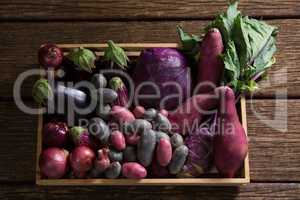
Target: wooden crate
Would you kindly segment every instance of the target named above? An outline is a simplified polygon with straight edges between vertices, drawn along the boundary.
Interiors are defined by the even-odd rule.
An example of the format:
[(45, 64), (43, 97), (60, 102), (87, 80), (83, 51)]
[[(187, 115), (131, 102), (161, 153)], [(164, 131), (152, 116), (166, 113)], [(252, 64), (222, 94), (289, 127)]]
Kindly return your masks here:
[[(214, 186), (234, 186), (239, 185), (246, 184), (250, 182), (249, 162), (248, 154), (244, 161), (242, 172), (239, 178), (160, 178), (150, 178), (138, 180), (128, 179), (42, 179), (40, 175), (40, 171), (38, 163), (39, 158), (42, 148), (42, 137), (43, 117), (41, 114), (38, 118), (37, 145), (36, 170), (36, 184), (39, 185), (107, 185), (173, 185), (191, 185)], [(126, 50), (126, 54), (132, 57), (136, 57), (140, 55), (140, 51), (145, 48), (160, 47), (179, 48), (177, 43), (122, 43), (118, 44), (118, 45)], [(61, 44), (57, 46), (62, 48), (66, 52), (73, 48), (78, 47), (85, 47), (90, 49), (96, 52), (96, 54), (102, 56), (104, 49), (108, 46), (105, 44)], [(246, 103), (246, 101), (244, 97), (242, 97), (239, 103), (240, 109), (240, 114), (242, 123), (247, 135)]]

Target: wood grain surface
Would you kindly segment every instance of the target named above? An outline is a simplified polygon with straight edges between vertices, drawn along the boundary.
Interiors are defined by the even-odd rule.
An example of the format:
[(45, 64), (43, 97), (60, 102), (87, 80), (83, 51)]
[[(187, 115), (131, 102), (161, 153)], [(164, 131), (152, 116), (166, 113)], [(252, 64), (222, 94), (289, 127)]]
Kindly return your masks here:
[(4, 197), (4, 199), (24, 200), (41, 199), (50, 199), (59, 200), (64, 199), (68, 200), (78, 199), (88, 200), (94, 198), (103, 200), (112, 199), (134, 199), (141, 200), (152, 199), (171, 200), (188, 199), (186, 200), (194, 199), (217, 200), (215, 199), (230, 200), (236, 199), (237, 200), (288, 200), (295, 200), (299, 199), (300, 191), (300, 184), (296, 183), (286, 183), (282, 184), (278, 183), (254, 183), (249, 185), (238, 188), (236, 187), (181, 187), (154, 187), (156, 186), (148, 187), (77, 187), (39, 187), (27, 184), (21, 184), (16, 186), (8, 185), (0, 187), (0, 197)]
[[(300, 101), (294, 100), (253, 100), (252, 103), (249, 99), (247, 102), (248, 128), (248, 132), (250, 143), (250, 170), (252, 182), (289, 181), (300, 181), (300, 137), (299, 133), (300, 125), (300, 119), (298, 116), (298, 111), (300, 108)], [(0, 181), (11, 181), (13, 182), (34, 181), (35, 177), (35, 165), (36, 137), (37, 117), (24, 114), (17, 109), (14, 103), (8, 102), (0, 104), (0, 126), (5, 134), (0, 141), (0, 156), (3, 160), (7, 160), (4, 165), (0, 165)], [(27, 101), (28, 105), (33, 104)]]
[[(14, 81), (20, 73), (33, 68), (37, 68), (37, 50), (41, 44), (51, 41), (58, 43), (102, 43), (110, 39), (116, 42), (178, 42), (176, 31), (176, 25), (181, 24), (187, 31), (200, 35), (201, 31), (208, 22), (206, 21), (167, 21), (165, 22), (112, 22), (108, 23), (100, 22), (94, 22), (84, 23), (86, 22), (74, 23), (59, 22), (53, 23), (1, 23), (0, 36), (0, 64), (2, 67), (0, 69), (0, 98), (12, 97), (12, 90)], [(300, 67), (300, 30), (300, 20), (270, 20), (268, 22), (279, 27), (280, 33), (278, 37), (278, 52), (276, 56), (277, 63), (273, 67), (268, 74), (268, 79), (261, 82), (261, 89), (255, 96), (261, 98), (266, 97), (268, 98), (277, 96), (284, 98), (286, 95), (290, 97), (300, 97)], [(29, 78), (25, 83), (22, 92), (25, 97), (31, 96), (31, 88), (35, 78)]]
[[(91, 20), (132, 20), (155, 19), (176, 19), (180, 18), (185, 19), (201, 19), (211, 17), (226, 9), (227, 4), (226, 0), (154, 0), (149, 1), (145, 0), (115, 0), (111, 1), (103, 0), (96, 0), (92, 1), (82, 0), (71, 0), (67, 1), (59, 0), (42, 0), (38, 1), (22, 0), (2, 0), (0, 4), (0, 19), (5, 20)], [(300, 14), (300, 5), (298, 0), (289, 0), (285, 1), (277, 0), (241, 0), (240, 8), (245, 14), (259, 17), (262, 16), (270, 18), (279, 17), (298, 17)]]

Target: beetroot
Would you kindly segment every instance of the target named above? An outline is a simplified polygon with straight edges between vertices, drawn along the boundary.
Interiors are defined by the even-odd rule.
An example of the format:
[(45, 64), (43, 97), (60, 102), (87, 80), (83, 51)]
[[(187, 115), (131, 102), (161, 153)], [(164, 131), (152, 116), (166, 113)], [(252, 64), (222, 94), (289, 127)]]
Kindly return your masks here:
[(222, 38), (221, 34), (218, 29), (214, 28), (211, 28), (207, 33), (201, 44), (199, 61), (198, 66), (198, 74), (197, 81), (199, 85), (201, 83), (201, 87), (198, 85), (199, 89), (199, 93), (206, 93), (211, 91), (216, 87), (219, 85), (223, 71), (224, 71), (224, 66), (220, 56), (222, 53), (224, 49)]
[(94, 162), (95, 158), (95, 154), (93, 151), (93, 150), (86, 146), (79, 146), (74, 149), (70, 155), (70, 163), (75, 175), (76, 174), (82, 176), (93, 167)]
[(66, 174), (68, 166), (68, 160), (67, 158), (69, 153), (66, 150), (54, 147), (50, 147), (52, 148), (45, 149), (40, 156), (39, 164), (42, 176), (53, 179), (57, 179), (62, 177)]
[(43, 128), (43, 141), (44, 145), (51, 147), (63, 147), (67, 144), (69, 131), (67, 124), (63, 122), (50, 122), (46, 124), (45, 124)]
[(214, 163), (218, 170), (224, 177), (229, 178), (233, 178), (240, 167), (241, 167), (246, 156), (247, 155), (248, 147), (247, 137), (243, 128), (240, 122), (235, 105), (235, 97), (234, 93), (232, 89), (228, 87), (222, 87), (218, 90), (221, 94), (222, 99), (219, 107), (218, 116), (218, 122), (220, 122), (217, 127), (217, 134), (215, 135), (214, 142), (215, 151), (214, 152)]
[(54, 44), (43, 44), (40, 48), (38, 54), (38, 58), (40, 65), (41, 65), (47, 69), (48, 68), (57, 68), (61, 65), (63, 58), (63, 53), (61, 49), (57, 46)]
[(168, 118), (171, 122), (173, 131), (181, 134), (184, 135), (194, 130), (201, 122), (205, 114), (211, 114), (213, 109), (216, 109), (218, 105), (219, 101), (219, 97), (218, 96), (211, 93), (209, 94), (205, 94), (197, 95), (193, 96), (190, 98), (182, 105), (173, 112), (169, 112)]

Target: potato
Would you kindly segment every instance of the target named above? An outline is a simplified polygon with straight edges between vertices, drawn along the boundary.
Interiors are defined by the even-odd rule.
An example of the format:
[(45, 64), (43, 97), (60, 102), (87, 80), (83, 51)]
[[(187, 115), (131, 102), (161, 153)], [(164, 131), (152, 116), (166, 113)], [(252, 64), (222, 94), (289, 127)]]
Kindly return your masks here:
[(177, 148), (176, 149), (173, 154), (172, 157), (171, 161), (168, 167), (171, 174), (178, 174), (181, 170), (184, 165), (185, 162), (188, 154), (188, 148), (184, 145), (181, 146)]
[(114, 179), (118, 178), (121, 173), (121, 168), (122, 168), (120, 163), (118, 162), (115, 162), (111, 163), (107, 170), (106, 169), (105, 174), (106, 178), (113, 179)]
[(156, 156), (158, 163), (162, 166), (167, 166), (171, 160), (172, 156), (172, 147), (169, 139), (161, 138), (157, 146), (156, 151)]
[(136, 148), (132, 146), (127, 146), (123, 153), (124, 162), (135, 162), (137, 160), (136, 155)]
[(143, 166), (138, 163), (134, 162), (126, 162), (128, 163), (124, 163), (122, 167), (122, 175), (127, 178), (134, 179), (141, 179), (146, 177), (147, 175), (147, 171)]
[(145, 112), (145, 108), (141, 106), (136, 106), (133, 111), (134, 116), (137, 118), (142, 118)]
[(184, 144), (184, 143), (183, 139), (181, 135), (177, 133), (176, 133), (172, 135), (171, 140), (171, 144), (174, 149)]
[(153, 130), (149, 130), (141, 133), (141, 137), (138, 143), (137, 148), (137, 156), (139, 163), (140, 163), (145, 167), (149, 166), (151, 163), (153, 156), (155, 148), (156, 142), (156, 135), (154, 131)]
[(119, 151), (121, 151), (125, 149), (126, 147), (125, 138), (122, 132), (118, 131), (113, 131), (110, 136), (110, 142), (115, 149)]
[(109, 154), (109, 158), (111, 161), (115, 161), (122, 162), (123, 160), (123, 153), (112, 149), (111, 148), (109, 152), (108, 156)]

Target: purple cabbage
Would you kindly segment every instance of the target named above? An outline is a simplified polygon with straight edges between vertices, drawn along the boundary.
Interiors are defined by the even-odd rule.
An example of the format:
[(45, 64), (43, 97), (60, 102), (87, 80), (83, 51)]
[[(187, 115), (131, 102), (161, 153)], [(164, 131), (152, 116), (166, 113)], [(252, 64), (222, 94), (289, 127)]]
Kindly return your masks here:
[[(133, 71), (132, 76), (136, 87), (143, 83), (147, 81), (153, 82), (157, 85), (161, 95), (157, 98), (139, 98), (139, 104), (147, 108), (159, 108), (160, 103), (163, 98), (170, 96), (164, 103), (161, 108), (169, 110), (175, 109), (179, 105), (186, 100), (189, 95), (191, 87), (191, 76), (187, 61), (186, 59), (178, 50), (170, 48), (152, 48), (143, 50), (139, 59), (137, 65)], [(156, 95), (157, 93), (153, 86), (143, 86), (138, 93), (140, 95)], [(174, 85), (163, 85), (168, 82), (178, 83), (183, 95), (179, 94), (178, 87)]]
[(180, 174), (180, 176), (185, 177), (197, 177), (204, 173), (208, 171), (212, 165), (213, 161), (213, 136), (209, 129), (207, 128), (199, 128), (188, 136), (185, 141), (185, 145), (187, 146), (189, 150), (189, 154), (188, 155), (187, 160)]

